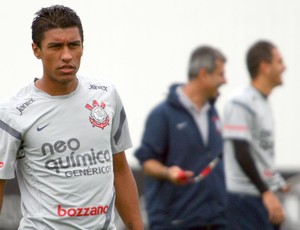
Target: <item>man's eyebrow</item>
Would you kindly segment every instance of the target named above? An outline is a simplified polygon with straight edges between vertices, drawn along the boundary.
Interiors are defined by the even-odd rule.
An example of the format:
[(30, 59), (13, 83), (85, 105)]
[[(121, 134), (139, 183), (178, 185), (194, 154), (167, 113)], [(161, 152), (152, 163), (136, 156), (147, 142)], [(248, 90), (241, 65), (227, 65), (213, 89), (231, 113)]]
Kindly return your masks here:
[(67, 43), (69, 44), (79, 44), (83, 43), (79, 40), (74, 40), (76, 41), (71, 41)]
[[(50, 42), (46, 45), (48, 46), (57, 45), (63, 45), (64, 43), (65, 42), (56, 41), (58, 42), (53, 41), (55, 42)], [(72, 41), (66, 43), (68, 44), (81, 44), (81, 41), (79, 40), (76, 40)]]
[(54, 45), (63, 44), (63, 42), (50, 42), (46, 45), (51, 46), (49, 45)]

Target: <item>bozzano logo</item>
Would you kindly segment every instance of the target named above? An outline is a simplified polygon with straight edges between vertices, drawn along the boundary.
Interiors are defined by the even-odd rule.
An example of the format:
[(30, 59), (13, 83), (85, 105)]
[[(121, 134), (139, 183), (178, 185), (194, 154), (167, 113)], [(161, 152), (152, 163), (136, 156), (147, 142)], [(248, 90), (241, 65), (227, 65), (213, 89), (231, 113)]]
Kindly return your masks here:
[(106, 214), (108, 210), (108, 205), (102, 206), (87, 207), (69, 208), (62, 208), (62, 206), (58, 204), (57, 211), (58, 216), (62, 217), (66, 216), (73, 217), (88, 216), (92, 216)]

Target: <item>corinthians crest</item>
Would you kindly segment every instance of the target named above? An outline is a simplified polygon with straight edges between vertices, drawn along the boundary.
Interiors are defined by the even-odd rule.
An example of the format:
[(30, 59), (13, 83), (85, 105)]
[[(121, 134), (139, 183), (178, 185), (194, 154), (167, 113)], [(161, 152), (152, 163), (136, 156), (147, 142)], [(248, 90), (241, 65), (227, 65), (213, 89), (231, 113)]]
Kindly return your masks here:
[(96, 126), (103, 129), (108, 125), (109, 125), (109, 117), (105, 110), (104, 109), (106, 105), (104, 102), (101, 102), (101, 106), (96, 100), (92, 100), (92, 105), (88, 104), (86, 104), (85, 108), (89, 109), (91, 111), (89, 119), (93, 126), (94, 127)]

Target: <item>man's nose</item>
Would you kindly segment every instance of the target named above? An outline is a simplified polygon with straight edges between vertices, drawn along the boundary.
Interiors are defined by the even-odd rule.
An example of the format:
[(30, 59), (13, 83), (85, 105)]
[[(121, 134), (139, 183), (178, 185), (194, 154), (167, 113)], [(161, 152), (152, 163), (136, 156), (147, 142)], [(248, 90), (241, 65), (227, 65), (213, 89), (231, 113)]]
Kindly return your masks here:
[(72, 55), (70, 50), (67, 46), (62, 49), (61, 58), (63, 61), (70, 61), (72, 59)]

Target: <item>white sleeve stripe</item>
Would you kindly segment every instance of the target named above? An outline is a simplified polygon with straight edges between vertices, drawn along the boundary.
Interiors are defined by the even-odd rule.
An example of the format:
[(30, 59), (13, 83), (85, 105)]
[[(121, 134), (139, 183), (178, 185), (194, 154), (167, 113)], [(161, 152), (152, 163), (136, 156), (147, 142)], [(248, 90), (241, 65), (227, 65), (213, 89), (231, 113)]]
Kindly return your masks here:
[(11, 127), (7, 124), (0, 120), (0, 128), (8, 133), (12, 136), (18, 139), (19, 140), (23, 139), (22, 138), (22, 137), (21, 133)]

